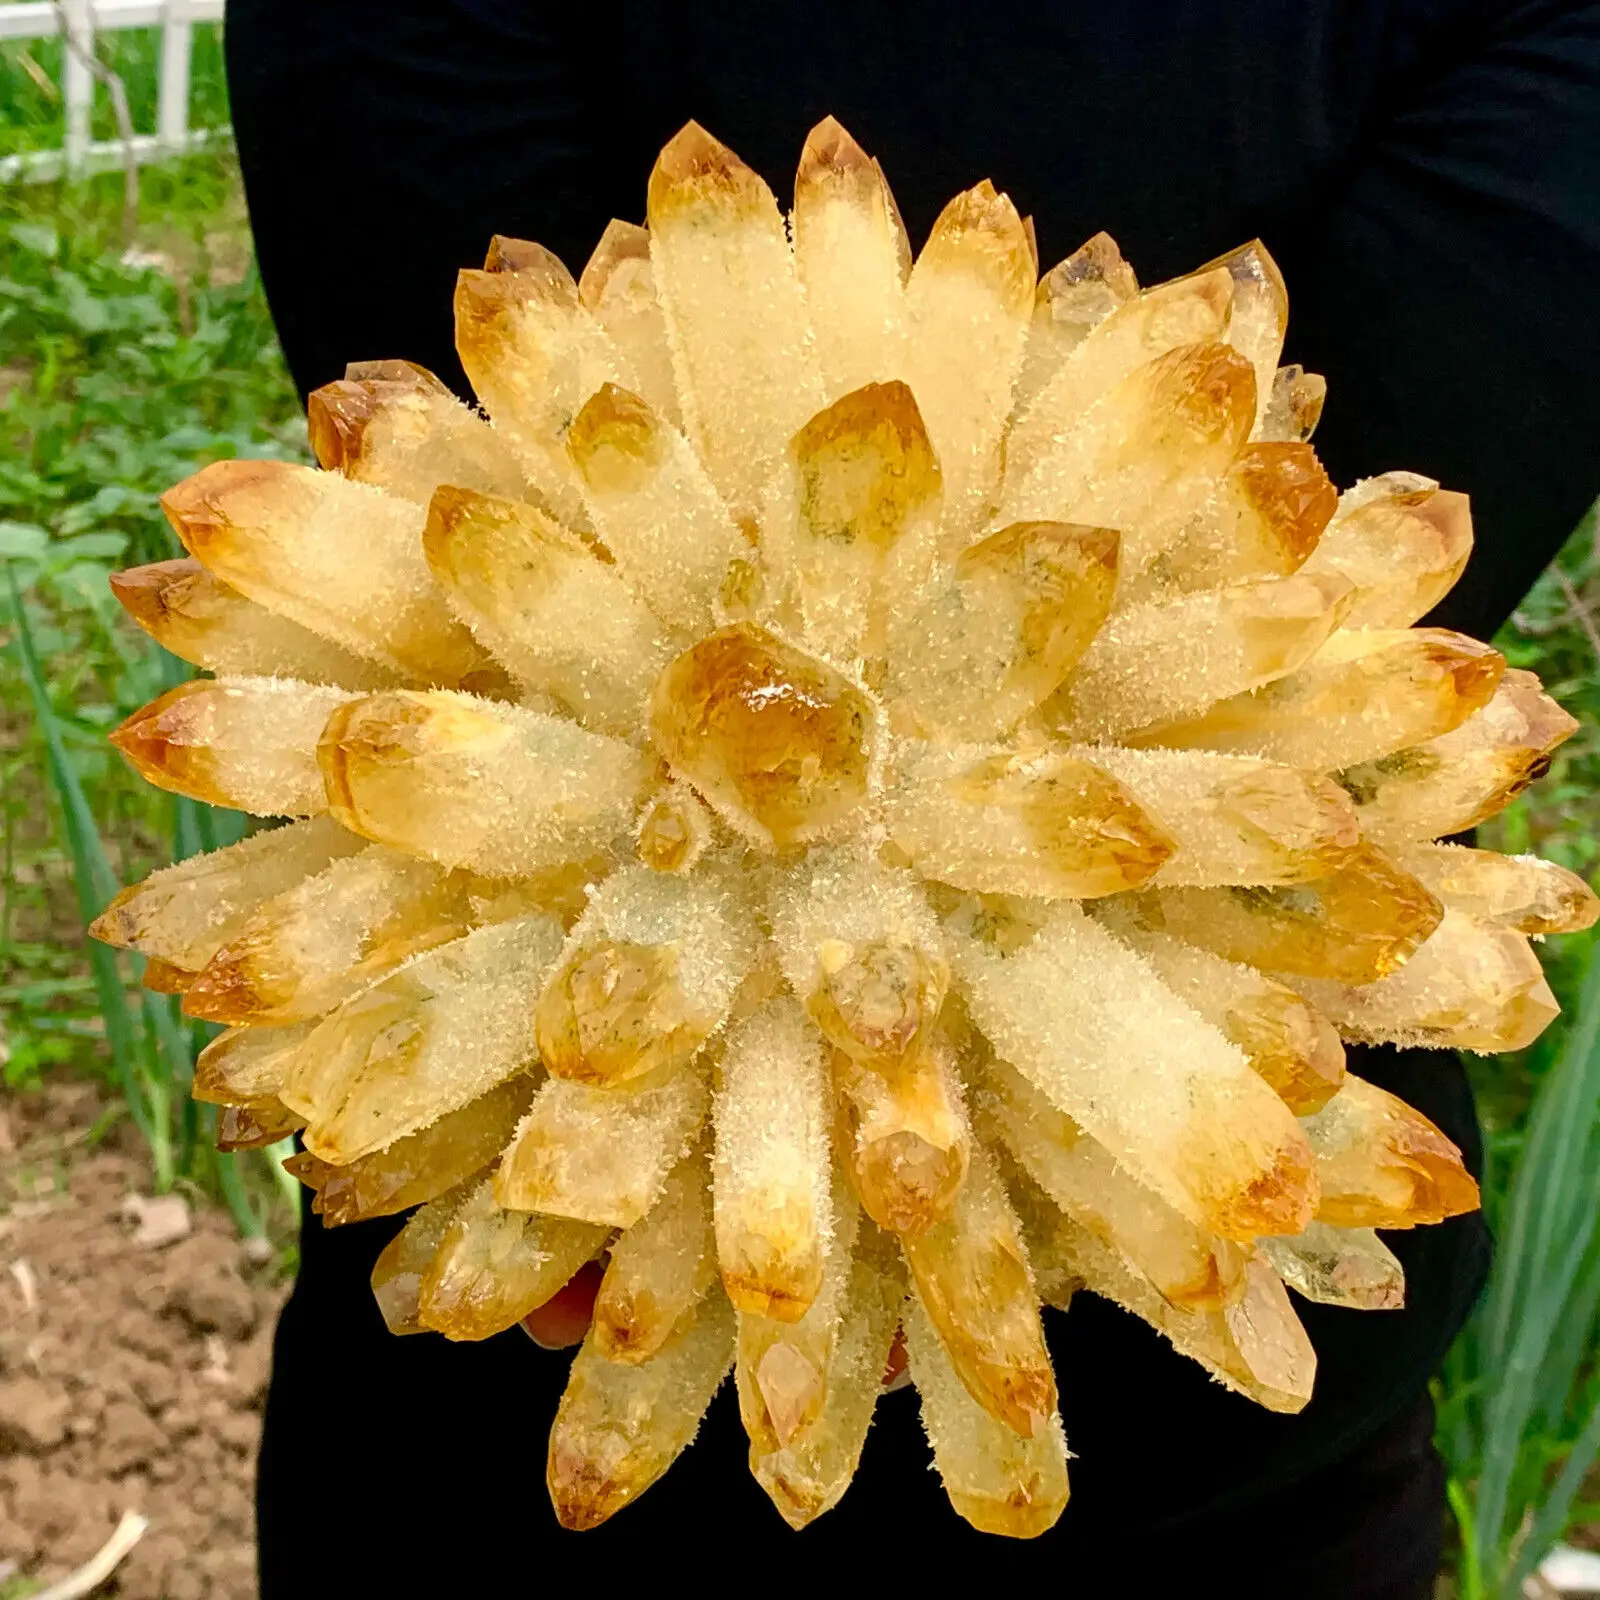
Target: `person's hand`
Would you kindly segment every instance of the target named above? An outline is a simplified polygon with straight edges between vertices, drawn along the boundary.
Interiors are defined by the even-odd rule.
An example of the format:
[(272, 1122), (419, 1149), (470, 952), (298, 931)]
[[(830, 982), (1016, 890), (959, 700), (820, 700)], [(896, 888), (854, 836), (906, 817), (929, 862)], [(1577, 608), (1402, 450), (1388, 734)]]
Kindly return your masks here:
[(581, 1344), (592, 1321), (594, 1305), (603, 1275), (601, 1262), (591, 1261), (582, 1267), (554, 1297), (522, 1319), (522, 1328), (535, 1343), (546, 1349), (561, 1349)]
[[(592, 1321), (594, 1305), (603, 1276), (603, 1269), (599, 1261), (590, 1261), (553, 1298), (522, 1319), (522, 1328), (535, 1343), (546, 1349), (568, 1348), (581, 1343)], [(906, 1356), (903, 1332), (897, 1329), (887, 1360), (883, 1383), (885, 1390), (899, 1389), (908, 1381)]]

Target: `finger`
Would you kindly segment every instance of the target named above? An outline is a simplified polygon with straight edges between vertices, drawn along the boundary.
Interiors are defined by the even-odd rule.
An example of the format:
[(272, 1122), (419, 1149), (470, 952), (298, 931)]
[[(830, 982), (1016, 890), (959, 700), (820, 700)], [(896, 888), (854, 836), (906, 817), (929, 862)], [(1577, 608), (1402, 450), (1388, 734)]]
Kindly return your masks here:
[(904, 1330), (897, 1328), (888, 1355), (881, 1385), (885, 1391), (892, 1391), (904, 1387), (909, 1380)]
[(524, 1317), (520, 1325), (535, 1343), (546, 1349), (559, 1349), (581, 1344), (591, 1323), (594, 1304), (603, 1274), (602, 1265), (595, 1260), (583, 1266), (550, 1300)]

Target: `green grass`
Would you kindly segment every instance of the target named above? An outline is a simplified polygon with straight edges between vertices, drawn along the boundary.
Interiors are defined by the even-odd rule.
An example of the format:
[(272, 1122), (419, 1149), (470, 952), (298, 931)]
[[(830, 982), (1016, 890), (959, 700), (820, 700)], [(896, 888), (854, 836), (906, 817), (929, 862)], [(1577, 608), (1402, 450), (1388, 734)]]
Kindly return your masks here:
[(116, 889), (161, 863), (238, 838), (241, 819), (152, 789), (133, 776), (105, 742), (106, 730), (191, 669), (156, 647), (121, 615), (105, 583), (110, 570), (181, 553), (157, 506), (160, 492), (207, 461), (231, 455), (303, 455), (304, 429), (253, 268), (237, 176), (226, 155), (193, 158), (144, 173), (137, 252), (122, 250), (120, 175), (73, 187), (29, 186), (5, 191), (0, 243), (0, 617), (5, 639), (0, 681), (0, 989), (5, 1082), (23, 1088), (53, 1069), (108, 1073), (149, 1145), (156, 1185), (194, 1181), (225, 1198), (246, 1230), (256, 1232), (283, 1189), (275, 1161), (219, 1156), (211, 1147), (215, 1112), (188, 1100), (192, 1055), (210, 1032), (180, 1016), (175, 1000), (138, 989), (138, 961), (84, 939), (83, 926)]
[[(1461, 1538), (1455, 1585), (1463, 1600), (1513, 1600), (1544, 1551), (1575, 1521), (1593, 1522), (1600, 1509), (1585, 1499), (1585, 1480), (1600, 1453), (1600, 1232), (1596, 1228), (1600, 1168), (1600, 941), (1594, 932), (1545, 941), (1541, 954), (1564, 1015), (1533, 1047), (1516, 1055), (1468, 1058), (1477, 1091), (1486, 1144), (1484, 1208), (1498, 1245), (1495, 1266), (1484, 1299), (1448, 1358), (1437, 1387), (1440, 1444), (1451, 1471), (1450, 1495)], [(1541, 782), (1480, 831), (1480, 844), (1513, 853), (1533, 850), (1594, 879), (1600, 865), (1600, 640), (1592, 634), (1600, 600), (1597, 515), (1592, 511), (1496, 641), (1512, 665), (1532, 669), (1582, 724)]]
[[(0, 45), (0, 80), (5, 86), (0, 96), (0, 156), (25, 151), (60, 148), (64, 139), (64, 115), (60, 92), (63, 46), (59, 38), (39, 40), (8, 40)], [(114, 31), (100, 36), (99, 54), (123, 78), (136, 132), (153, 133), (161, 31), (152, 28)], [(227, 126), (228, 112), (219, 25), (203, 24), (194, 28), (189, 115), (190, 128), (219, 128)], [(110, 139), (118, 135), (107, 92), (97, 84), (91, 126), (94, 139)]]

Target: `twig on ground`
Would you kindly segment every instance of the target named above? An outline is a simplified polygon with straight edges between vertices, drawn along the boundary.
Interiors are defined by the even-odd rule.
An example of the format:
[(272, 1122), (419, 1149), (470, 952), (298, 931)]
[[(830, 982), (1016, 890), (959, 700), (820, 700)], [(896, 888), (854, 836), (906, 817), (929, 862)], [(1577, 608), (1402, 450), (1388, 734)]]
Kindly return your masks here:
[(31, 1315), (37, 1311), (38, 1303), (37, 1277), (31, 1265), (25, 1257), (19, 1257), (10, 1263), (9, 1271), (16, 1283), (26, 1311)]
[(149, 1525), (145, 1517), (131, 1510), (125, 1511), (115, 1531), (91, 1560), (66, 1578), (35, 1596), (33, 1600), (82, 1600), (108, 1579), (117, 1567), (144, 1535)]

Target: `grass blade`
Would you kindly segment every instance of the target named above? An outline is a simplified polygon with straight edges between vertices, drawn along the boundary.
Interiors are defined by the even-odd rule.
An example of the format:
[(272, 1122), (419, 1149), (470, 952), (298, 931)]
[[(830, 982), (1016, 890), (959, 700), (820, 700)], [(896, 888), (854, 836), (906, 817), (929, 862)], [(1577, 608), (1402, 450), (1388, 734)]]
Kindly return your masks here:
[[(14, 575), (8, 564), (7, 582), (17, 648), (36, 722), (45, 746), (47, 774), (61, 812), (72, 861), (75, 890), (85, 928), (115, 893), (116, 880), (107, 859), (79, 778), (68, 756), (59, 721), (50, 702), (25, 609)], [(116, 958), (110, 949), (90, 939), (87, 952), (117, 1081), (136, 1125), (147, 1140), (154, 1142), (155, 1128), (138, 1079), (136, 1030)]]

